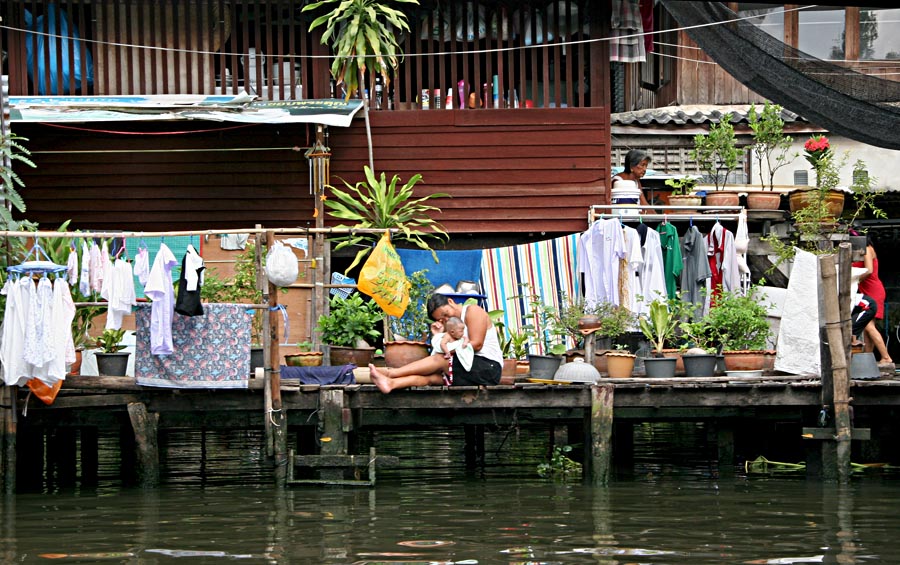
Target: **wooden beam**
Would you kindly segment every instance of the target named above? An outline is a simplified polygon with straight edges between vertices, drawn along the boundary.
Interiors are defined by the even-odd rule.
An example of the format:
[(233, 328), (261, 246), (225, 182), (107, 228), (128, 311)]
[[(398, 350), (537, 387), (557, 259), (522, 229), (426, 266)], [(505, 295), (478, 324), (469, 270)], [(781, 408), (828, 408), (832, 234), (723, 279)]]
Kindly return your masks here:
[(137, 453), (138, 481), (141, 486), (147, 488), (153, 488), (159, 486), (159, 458), (157, 428), (159, 415), (148, 411), (145, 404), (137, 402), (128, 404), (128, 411), (135, 437)]
[[(337, 389), (325, 389), (320, 392), (320, 403), (319, 420), (321, 424), (318, 440), (320, 445), (320, 455), (347, 455), (347, 434), (343, 431), (344, 403), (344, 391)], [(338, 480), (343, 478), (343, 471), (320, 471), (320, 479), (329, 480)]]
[(14, 494), (16, 486), (16, 450), (17, 440), (16, 405), (16, 387), (8, 386), (1, 386), (0, 391), (0, 486), (5, 494)]
[(589, 479), (592, 485), (607, 485), (610, 478), (612, 455), (612, 436), (614, 389), (613, 385), (593, 385), (591, 389), (592, 404), (590, 417), (589, 442), (585, 443), (590, 445), (589, 456), (585, 456), (585, 463), (589, 463)]
[[(801, 433), (803, 439), (824, 440), (836, 440), (835, 430), (832, 428), (823, 428), (803, 427)], [(871, 429), (867, 428), (851, 428), (850, 432), (851, 440), (858, 440), (867, 441), (871, 439)]]
[(844, 59), (850, 61), (855, 61), (859, 59), (860, 55), (860, 8), (857, 6), (847, 6), (845, 13), (845, 50)]
[(401, 458), (394, 456), (376, 456), (373, 460), (367, 455), (335, 455), (295, 455), (293, 459), (295, 466), (299, 466), (319, 468), (350, 467), (367, 467), (371, 464), (375, 464), (377, 468), (386, 468), (398, 466)]
[[(841, 331), (840, 307), (838, 303), (837, 276), (833, 254), (819, 257), (824, 304), (825, 329), (827, 338), (826, 345), (830, 353), (833, 394), (833, 412), (836, 432), (837, 452), (837, 469), (838, 479), (843, 483), (849, 482), (851, 472), (850, 461), (851, 429), (849, 411), (849, 381), (846, 350)], [(847, 261), (846, 265), (841, 265), (841, 271), (849, 271), (849, 249), (844, 253), (839, 254)], [(849, 247), (849, 243), (842, 243), (841, 247)]]

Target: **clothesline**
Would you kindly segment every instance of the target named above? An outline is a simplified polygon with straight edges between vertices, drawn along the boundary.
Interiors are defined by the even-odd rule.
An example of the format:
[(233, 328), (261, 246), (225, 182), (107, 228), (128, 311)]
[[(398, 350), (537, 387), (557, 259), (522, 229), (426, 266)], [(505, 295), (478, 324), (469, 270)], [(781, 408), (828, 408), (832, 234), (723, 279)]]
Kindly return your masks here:
[(0, 237), (44, 237), (51, 238), (55, 237), (68, 238), (126, 238), (209, 235), (274, 232), (276, 234), (320, 234), (369, 233), (397, 233), (399, 229), (374, 229), (322, 228), (248, 228), (242, 229), (163, 231), (83, 231), (79, 232), (42, 230), (36, 231), (0, 231)]
[[(589, 210), (588, 221), (589, 225), (599, 218), (617, 218), (623, 222), (662, 221), (691, 221), (695, 219), (699, 220), (724, 221), (735, 221), (739, 220), (744, 210), (744, 206), (693, 206), (671, 205), (592, 205)], [(658, 213), (631, 215), (622, 215), (611, 213), (616, 210), (663, 210), (663, 213)], [(609, 210), (610, 212), (605, 213), (598, 210)], [(665, 213), (671, 210), (675, 213)], [(688, 211), (699, 213), (684, 213)]]

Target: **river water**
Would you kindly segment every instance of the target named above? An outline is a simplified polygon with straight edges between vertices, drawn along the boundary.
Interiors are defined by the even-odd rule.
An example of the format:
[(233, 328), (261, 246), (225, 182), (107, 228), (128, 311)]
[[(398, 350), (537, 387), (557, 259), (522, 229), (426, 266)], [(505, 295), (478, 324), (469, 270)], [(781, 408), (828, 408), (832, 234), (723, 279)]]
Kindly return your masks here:
[[(117, 479), (114, 459), (102, 453), (99, 486), (45, 484), (41, 489), (4, 498), (0, 512), (0, 563), (368, 563), (547, 564), (900, 563), (900, 477), (884, 470), (860, 474), (847, 487), (804, 479), (802, 475), (759, 475), (740, 472), (733, 478), (717, 478), (702, 425), (639, 428), (635, 441), (638, 451), (632, 470), (605, 487), (584, 486), (580, 481), (541, 478), (535, 465), (546, 460), (541, 433), (515, 429), (487, 435), (485, 464), (472, 474), (459, 463), (462, 438), (452, 433), (377, 434), (370, 439), (380, 453), (401, 455), (401, 467), (380, 473), (376, 488), (297, 486), (281, 491), (270, 487), (269, 470), (251, 450), (261, 439), (253, 433), (208, 434), (202, 442), (196, 432), (169, 435), (164, 442), (164, 486), (150, 492), (127, 486)], [(199, 442), (208, 457), (204, 464), (197, 459)]]

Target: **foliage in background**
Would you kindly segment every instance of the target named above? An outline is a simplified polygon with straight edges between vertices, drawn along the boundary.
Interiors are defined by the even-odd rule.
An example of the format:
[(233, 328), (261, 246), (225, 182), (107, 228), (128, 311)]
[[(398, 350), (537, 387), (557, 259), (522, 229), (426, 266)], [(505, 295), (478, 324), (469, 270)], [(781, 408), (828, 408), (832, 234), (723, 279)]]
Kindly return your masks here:
[(668, 179), (665, 182), (666, 185), (672, 188), (671, 196), (690, 195), (693, 191), (697, 184), (697, 179), (686, 175), (685, 177)]
[[(313, 11), (327, 6), (327, 13), (316, 18), (309, 26), (309, 31), (324, 25), (324, 30), (321, 40), (322, 44), (331, 44), (335, 57), (331, 67), (331, 72), (337, 84), (346, 86), (346, 99), (361, 93), (367, 71), (371, 70), (369, 78), (369, 92), (374, 93), (375, 74), (382, 76), (384, 92), (388, 92), (390, 75), (397, 66), (402, 52), (395, 34), (411, 32), (405, 14), (375, 0), (324, 0), (304, 6), (303, 11)], [(363, 101), (369, 156), (369, 167), (374, 169), (368, 99), (361, 95)], [(394, 0), (399, 3), (418, 4), (418, 0)]]
[(13, 169), (15, 162), (22, 163), (34, 169), (35, 165), (30, 158), (30, 151), (20, 143), (29, 140), (10, 132), (5, 135), (0, 135), (0, 183), (2, 183), (2, 195), (0, 195), (0, 221), (3, 225), (2, 229), (16, 231), (23, 228), (23, 223), (13, 219), (12, 214), (7, 204), (20, 213), (25, 213), (26, 207), (23, 199), (17, 188), (24, 188), (25, 184)]
[(771, 331), (767, 316), (767, 309), (758, 299), (755, 295), (755, 288), (751, 289), (745, 296), (740, 291), (724, 292), (716, 299), (716, 305), (704, 319), (709, 328), (710, 335), (715, 336), (725, 351), (749, 350), (762, 350), (766, 348), (768, 338)]
[(553, 447), (553, 452), (549, 462), (538, 464), (537, 471), (541, 477), (558, 479), (564, 481), (571, 477), (573, 478), (581, 475), (582, 471), (582, 465), (567, 456), (573, 449), (572, 445), (558, 446)]
[[(424, 238), (433, 238), (449, 240), (449, 236), (441, 224), (429, 217), (430, 212), (440, 212), (439, 208), (424, 203), (430, 199), (450, 196), (445, 193), (434, 193), (418, 198), (414, 197), (414, 187), (423, 177), (417, 173), (398, 189), (400, 178), (397, 174), (388, 183), (384, 172), (379, 179), (369, 167), (364, 167), (366, 179), (353, 185), (342, 179), (347, 191), (329, 186), (334, 198), (324, 200), (331, 216), (352, 223), (342, 224), (336, 227), (351, 229), (397, 229), (397, 233), (392, 234), (392, 241), (406, 241), (431, 252), (436, 263), (439, 259)], [(347, 271), (351, 271), (370, 251), (381, 237), (380, 233), (351, 233), (331, 239), (340, 243), (334, 247), (334, 252), (349, 246), (362, 245)]]
[(733, 114), (729, 113), (722, 117), (718, 124), (711, 124), (707, 134), (697, 134), (694, 138), (694, 146), (689, 157), (697, 163), (699, 167), (715, 185), (716, 190), (725, 189), (728, 173), (737, 168), (739, 154), (736, 144), (736, 140), (733, 126), (731, 122)]
[(649, 316), (640, 316), (639, 325), (643, 334), (651, 343), (655, 351), (660, 355), (668, 340), (672, 339), (682, 320), (693, 306), (678, 299), (654, 299), (649, 306)]
[(627, 332), (629, 328), (633, 326), (636, 320), (633, 314), (627, 308), (603, 301), (591, 304), (587, 303), (583, 297), (572, 297), (563, 295), (557, 308), (544, 305), (552, 334), (564, 338), (571, 338), (578, 348), (583, 341), (584, 337), (578, 326), (579, 320), (586, 316), (598, 316), (600, 323), (600, 327), (596, 332), (597, 336), (615, 338)]
[(369, 343), (381, 336), (376, 326), (384, 317), (384, 313), (374, 301), (364, 301), (360, 293), (356, 292), (346, 298), (336, 295), (330, 299), (330, 313), (319, 317), (317, 324), (317, 329), (321, 334), (322, 343), (339, 346), (356, 347), (361, 340)]
[(426, 301), (434, 288), (427, 276), (428, 269), (423, 269), (406, 276), (410, 284), (409, 293), (409, 302), (407, 308), (402, 317), (388, 316), (388, 328), (389, 332), (386, 336), (387, 340), (402, 339), (414, 341), (426, 340), (429, 333), (431, 320), (427, 311)]
[[(792, 138), (784, 133), (784, 122), (781, 117), (782, 106), (766, 101), (762, 111), (758, 114), (755, 105), (751, 105), (748, 116), (749, 125), (753, 133), (753, 152), (757, 162), (761, 186), (764, 190), (768, 186), (769, 190), (773, 190), (776, 171), (794, 161), (799, 153), (791, 153)], [(763, 163), (768, 173), (768, 185), (763, 170)]]

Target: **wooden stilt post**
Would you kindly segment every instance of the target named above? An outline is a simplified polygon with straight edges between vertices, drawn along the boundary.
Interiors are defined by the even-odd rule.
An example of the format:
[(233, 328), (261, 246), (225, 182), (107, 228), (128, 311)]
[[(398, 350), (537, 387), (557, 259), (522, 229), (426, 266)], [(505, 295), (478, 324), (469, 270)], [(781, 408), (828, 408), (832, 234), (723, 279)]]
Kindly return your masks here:
[(485, 461), (484, 440), (484, 426), (480, 424), (468, 425), (464, 425), (465, 445), (465, 463), (467, 471), (472, 471), (484, 466)]
[(81, 473), (80, 480), (82, 486), (92, 486), (98, 484), (99, 456), (99, 436), (97, 427), (82, 427), (80, 430), (80, 451)]
[[(320, 390), (319, 412), (320, 416), (319, 437), (320, 455), (347, 455), (347, 434), (350, 424), (349, 420), (345, 422), (345, 417), (349, 419), (349, 408), (345, 416), (344, 399), (344, 391), (338, 388)], [(323, 480), (332, 480), (339, 481), (344, 479), (344, 469), (338, 468), (336, 469), (322, 469), (319, 473), (319, 478)]]
[[(269, 357), (266, 370), (268, 374), (267, 382), (271, 397), (271, 413), (266, 415), (270, 420), (273, 436), (274, 474), (277, 487), (285, 487), (287, 482), (287, 468), (288, 460), (287, 446), (286, 419), (283, 409), (280, 378), (280, 360), (278, 322), (280, 316), (274, 315), (278, 305), (278, 296), (277, 287), (270, 282), (265, 281), (268, 307), (268, 345)], [(275, 243), (275, 236), (274, 231), (267, 231), (265, 238), (267, 250), (271, 250)]]
[[(819, 260), (824, 296), (825, 325), (827, 337), (827, 346), (830, 352), (833, 399), (833, 410), (836, 435), (836, 468), (838, 480), (843, 483), (849, 482), (851, 469), (850, 464), (851, 430), (849, 411), (849, 380), (846, 349), (841, 330), (840, 308), (838, 299), (837, 276), (833, 256), (821, 256)], [(841, 270), (849, 270), (849, 253), (846, 253), (848, 264), (841, 266)]]
[(717, 459), (718, 473), (720, 478), (730, 477), (734, 476), (734, 459), (735, 455), (734, 440), (734, 429), (728, 424), (718, 424), (716, 427), (716, 432), (717, 450), (718, 454)]
[(585, 473), (590, 476), (589, 481), (594, 485), (608, 485), (611, 473), (614, 389), (613, 385), (592, 385), (591, 390), (592, 399), (591, 404), (589, 442), (585, 443), (590, 445), (589, 453), (585, 457), (585, 462), (590, 464)]
[(139, 485), (146, 488), (152, 488), (159, 486), (159, 456), (157, 432), (159, 415), (148, 411), (145, 404), (137, 402), (127, 404), (128, 411), (135, 437), (137, 453), (137, 476)]
[(4, 493), (11, 494), (15, 493), (16, 485), (16, 456), (17, 434), (16, 407), (16, 387), (6, 386), (0, 386), (0, 458), (0, 479), (2, 479), (2, 488)]

